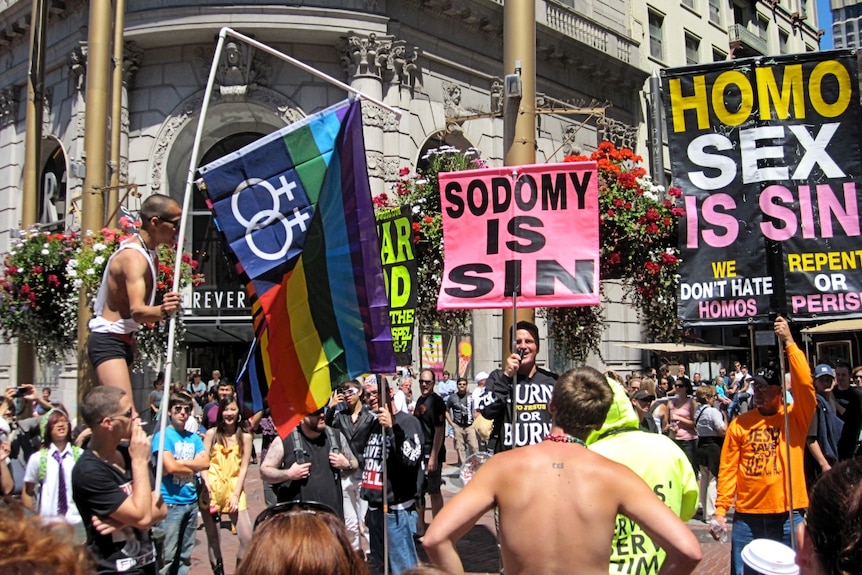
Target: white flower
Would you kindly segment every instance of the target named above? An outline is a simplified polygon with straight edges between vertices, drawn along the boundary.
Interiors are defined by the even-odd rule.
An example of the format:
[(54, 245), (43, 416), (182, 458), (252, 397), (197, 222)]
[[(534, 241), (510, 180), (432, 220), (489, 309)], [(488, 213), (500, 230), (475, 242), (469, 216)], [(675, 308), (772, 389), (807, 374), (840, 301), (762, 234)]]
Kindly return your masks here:
[(98, 252), (99, 251), (103, 251), (107, 249), (107, 247), (105, 244), (98, 242), (93, 245), (93, 250)]
[(67, 276), (72, 278), (76, 278), (78, 275), (78, 273), (76, 269), (69, 269), (67, 266)]
[(76, 269), (78, 265), (78, 260), (73, 258), (68, 261), (67, 266), (68, 269)]
[(94, 258), (94, 262), (93, 263), (98, 266), (103, 264), (105, 261), (105, 257), (100, 255)]
[(73, 280), (73, 286), (75, 289), (79, 289), (82, 287), (83, 281), (79, 278), (77, 278)]
[(48, 249), (42, 249), (41, 252), (42, 255), (49, 255), (49, 253), (50, 253)]
[(91, 267), (92, 268), (88, 268), (85, 272), (86, 275), (94, 275), (96, 274), (96, 270), (95, 269)]

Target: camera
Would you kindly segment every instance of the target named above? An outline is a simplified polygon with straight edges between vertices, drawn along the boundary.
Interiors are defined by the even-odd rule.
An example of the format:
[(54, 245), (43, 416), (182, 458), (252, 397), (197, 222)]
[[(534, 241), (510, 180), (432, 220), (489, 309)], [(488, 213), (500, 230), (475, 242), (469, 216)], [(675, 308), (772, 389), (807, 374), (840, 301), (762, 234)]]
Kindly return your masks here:
[(16, 387), (14, 397), (17, 398), (22, 398), (26, 396), (28, 392), (28, 388), (26, 387)]

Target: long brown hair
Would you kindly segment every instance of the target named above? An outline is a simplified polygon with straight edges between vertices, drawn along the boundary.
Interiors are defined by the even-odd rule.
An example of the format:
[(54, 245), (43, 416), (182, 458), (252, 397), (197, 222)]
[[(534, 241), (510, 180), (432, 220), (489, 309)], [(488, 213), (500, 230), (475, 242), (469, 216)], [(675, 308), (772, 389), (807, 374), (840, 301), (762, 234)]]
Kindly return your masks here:
[(352, 547), (343, 523), (331, 513), (299, 510), (276, 514), (261, 524), (254, 534), (242, 562), (236, 571), (237, 575), (281, 575), (287, 573), (294, 575), (369, 575), (369, 570), (363, 558)]
[(238, 412), (235, 428), (234, 436), (239, 446), (240, 459), (243, 455), (243, 431), (241, 423), (241, 415), (240, 404), (235, 396), (230, 396), (220, 401), (218, 405), (218, 410), (216, 422), (216, 428), (215, 437), (213, 443), (213, 448), (217, 443), (227, 447), (226, 439), (229, 435), (226, 430), (223, 418), (223, 413), (226, 407), (231, 404), (236, 404)]

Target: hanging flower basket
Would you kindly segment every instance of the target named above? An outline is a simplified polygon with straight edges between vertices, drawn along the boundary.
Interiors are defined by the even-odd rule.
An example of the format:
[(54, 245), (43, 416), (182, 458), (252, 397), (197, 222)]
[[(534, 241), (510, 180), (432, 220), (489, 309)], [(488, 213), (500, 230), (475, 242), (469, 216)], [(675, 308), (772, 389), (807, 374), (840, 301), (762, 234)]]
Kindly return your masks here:
[[(137, 223), (121, 217), (122, 230), (107, 228), (83, 237), (76, 233), (50, 234), (36, 231), (22, 232), (5, 259), (4, 272), (0, 280), (0, 300), (3, 310), (0, 314), (0, 337), (7, 341), (14, 339), (34, 344), (38, 361), (45, 363), (60, 363), (76, 348), (79, 292), (83, 289), (92, 306), (101, 281), (107, 260), (122, 241), (135, 232)], [(158, 364), (164, 360), (168, 331), (160, 324), (147, 324), (137, 334), (139, 354), (135, 368)], [(157, 302), (173, 285), (175, 250), (160, 245), (157, 292)], [(185, 253), (181, 270), (180, 288), (190, 285), (198, 285), (204, 281), (203, 275), (195, 272), (198, 263)], [(176, 342), (178, 348), (185, 332), (181, 312), (177, 317)]]
[[(667, 189), (654, 183), (641, 164), (642, 158), (628, 149), (617, 149), (611, 142), (602, 142), (590, 156), (569, 156), (564, 161), (597, 161), (599, 184), (600, 251), (600, 271), (602, 279), (616, 279), (621, 281), (626, 301), (636, 307), (646, 338), (651, 341), (680, 341), (681, 325), (677, 316), (678, 257), (677, 240), (679, 218), (684, 216), (684, 210), (675, 204), (682, 194), (678, 188)], [(591, 353), (600, 354), (599, 346), (605, 321), (599, 308), (549, 308), (542, 313), (549, 322), (549, 336), (554, 339), (557, 353), (569, 360), (580, 363)]]

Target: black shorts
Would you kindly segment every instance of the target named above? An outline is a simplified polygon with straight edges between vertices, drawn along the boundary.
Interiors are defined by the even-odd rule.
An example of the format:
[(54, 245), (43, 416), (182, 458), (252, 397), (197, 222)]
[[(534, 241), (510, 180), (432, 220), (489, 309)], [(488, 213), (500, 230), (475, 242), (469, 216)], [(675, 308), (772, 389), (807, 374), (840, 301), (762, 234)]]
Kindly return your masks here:
[(114, 359), (124, 359), (128, 366), (133, 362), (135, 350), (135, 342), (133, 336), (126, 334), (100, 333), (90, 333), (87, 345), (88, 356), (92, 366), (96, 368), (103, 362)]
[(442, 476), (442, 470), (439, 466), (436, 471), (432, 472), (425, 471), (422, 487), (422, 495), (429, 494), (441, 494)]

